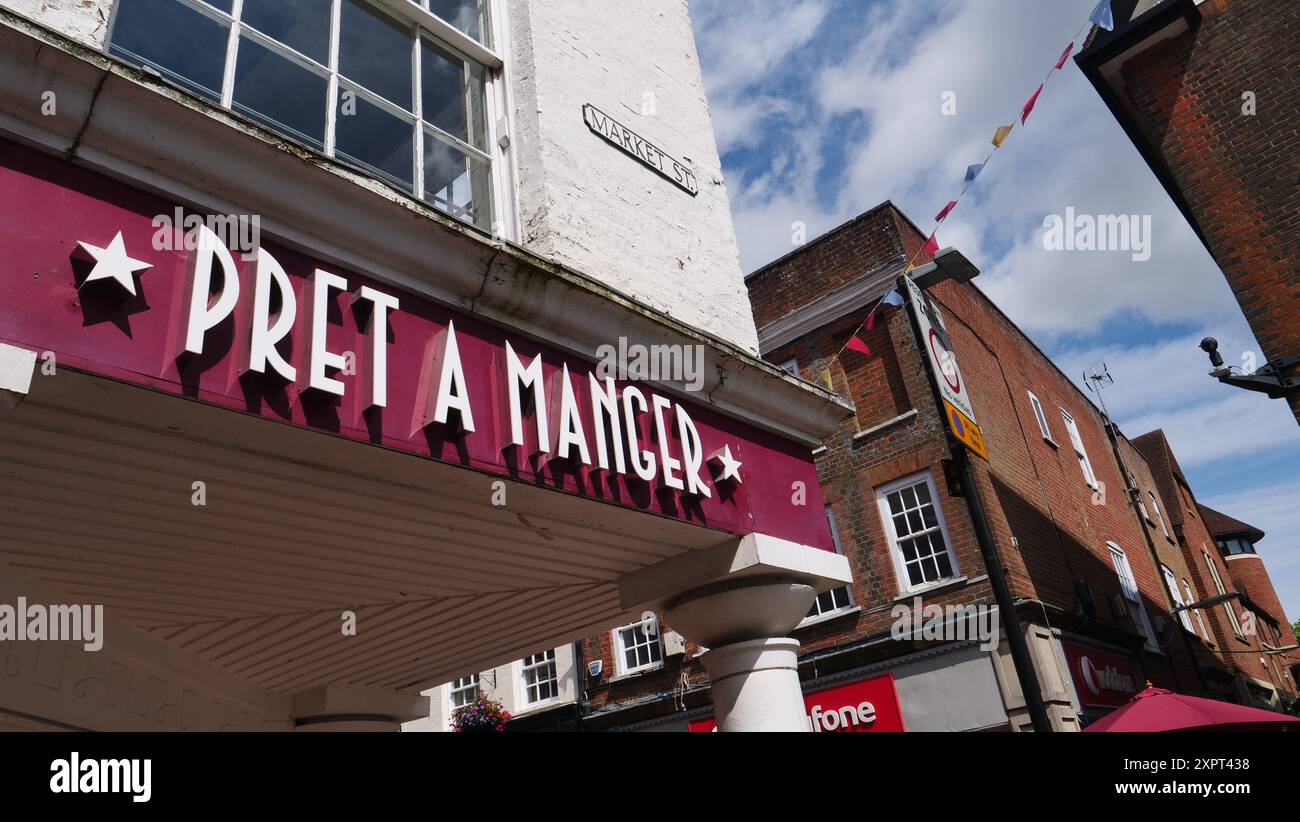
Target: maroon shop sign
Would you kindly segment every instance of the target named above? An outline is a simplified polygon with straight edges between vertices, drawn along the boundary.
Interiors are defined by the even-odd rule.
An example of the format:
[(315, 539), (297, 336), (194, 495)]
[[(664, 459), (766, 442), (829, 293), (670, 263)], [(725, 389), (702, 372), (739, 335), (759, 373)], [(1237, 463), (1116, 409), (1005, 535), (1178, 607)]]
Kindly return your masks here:
[[(155, 216), (178, 214), (175, 205), (54, 158), (0, 140), (0, 295), (0, 341), (39, 352), (53, 352), (60, 367), (66, 366), (260, 416), (739, 534), (759, 532), (820, 548), (832, 547), (808, 448), (736, 421), (704, 405), (676, 400), (637, 383), (609, 378), (590, 364), (478, 320), (273, 243), (233, 254), (209, 227), (193, 227), (180, 243), (159, 243)], [(806, 488), (806, 505), (792, 505), (795, 482)]]
[(1125, 705), (1137, 692), (1139, 686), (1129, 657), (1068, 643), (1062, 643), (1079, 698), (1084, 706), (1110, 708)]
[[(892, 673), (850, 683), (817, 690), (804, 695), (805, 710), (813, 732), (900, 732), (905, 730)], [(716, 730), (716, 720), (712, 716), (688, 722), (688, 732), (710, 732)]]

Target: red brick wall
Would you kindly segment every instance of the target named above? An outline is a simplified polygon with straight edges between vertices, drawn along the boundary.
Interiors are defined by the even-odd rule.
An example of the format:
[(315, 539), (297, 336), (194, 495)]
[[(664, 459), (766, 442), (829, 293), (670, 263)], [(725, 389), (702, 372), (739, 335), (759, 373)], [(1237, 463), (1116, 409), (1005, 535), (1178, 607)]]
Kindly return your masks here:
[[(1193, 493), (1170, 469), (1160, 464), (1168, 460), (1159, 450), (1164, 441), (1163, 434), (1156, 432), (1139, 438), (1140, 449), (1157, 471), (1173, 478), (1163, 486), (1160, 494), (1162, 504), (1179, 523), (1175, 530), (1196, 590), (1201, 597), (1214, 596), (1219, 592), (1206, 563), (1206, 554), (1217, 570), (1227, 592), (1238, 590), (1229, 570), (1204, 522), (1198, 514)], [(1216, 605), (1199, 612), (1210, 628), (1217, 652), (1227, 669), (1276, 685), (1293, 694), (1297, 691), (1292, 680), (1279, 677), (1271, 665), (1261, 661), (1261, 657), (1268, 659), (1260, 643), (1265, 640), (1275, 647), (1263, 622), (1258, 620), (1259, 634), (1240, 638), (1234, 633), (1224, 605)], [(1241, 621), (1244, 609), (1240, 599), (1229, 603)], [(1291, 654), (1284, 664), (1289, 665), (1300, 660), (1300, 655)]]
[[(793, 253), (750, 275), (747, 282), (756, 325), (759, 328), (828, 293), (882, 264), (903, 255), (897, 223), (897, 212), (890, 203), (884, 203), (852, 220), (834, 231), (813, 240)], [(854, 243), (837, 242), (835, 232), (852, 233)]]
[[(1300, 188), (1297, 179), (1300, 150), (1300, 11), (1300, 3), (1269, 0), (1214, 0), (1199, 5), (1202, 21), (1198, 29), (1155, 46), (1124, 65), (1122, 76), (1142, 127), (1159, 152), (1188, 203), (1215, 258), (1227, 278), (1267, 358), (1300, 355), (1300, 324), (1294, 321), (1300, 300)], [(1257, 113), (1251, 117), (1242, 113), (1244, 92), (1254, 92)], [(1300, 396), (1292, 396), (1291, 407), (1300, 420)], [(1241, 352), (1223, 352), (1231, 365)]]
[(1254, 602), (1265, 610), (1282, 625), (1290, 625), (1284, 609), (1277, 595), (1262, 557), (1257, 554), (1243, 554), (1225, 561), (1226, 565), (1237, 588), (1247, 594)]
[[(1114, 542), (1125, 552), (1152, 624), (1171, 610), (1167, 590), (1130, 499), (1100, 413), (1086, 394), (1069, 380), (974, 286), (942, 282), (931, 293), (943, 314), (990, 453), (989, 464), (977, 461), (985, 504), (1016, 596), (1038, 600), (1069, 615), (1077, 613), (1076, 578), (1086, 583), (1096, 606), (1079, 630), (1103, 627), (1136, 635), (1138, 629), (1127, 614), (1111, 607), (1120, 587), (1107, 543)], [(1164, 654), (1144, 654), (1145, 674), (1156, 683), (1185, 692), (1199, 692), (1199, 682), (1190, 655), (1173, 625), (1158, 635)], [(1062, 408), (1073, 417), (1102, 494), (1088, 487), (1061, 415)], [(1041, 401), (1052, 441), (1044, 440), (1028, 396), (1031, 391)], [(1126, 465), (1147, 488), (1153, 486), (1148, 469), (1126, 457)]]
[[(1086, 580), (1097, 608), (1083, 626), (1136, 635), (1128, 615), (1112, 613), (1110, 599), (1120, 588), (1105, 542), (1112, 540), (1124, 547), (1150, 616), (1167, 615), (1170, 605), (1164, 584), (1128, 499), (1099, 414), (1086, 397), (974, 287), (944, 282), (931, 292), (944, 312), (992, 456), (989, 465), (977, 460), (977, 480), (1015, 597), (1040, 600), (1065, 615), (1076, 611), (1075, 578)], [(947, 456), (941, 418), (937, 413), (905, 312), (885, 307), (870, 332), (860, 333), (873, 355), (846, 352), (835, 362), (831, 358), (864, 318), (854, 315), (767, 354), (773, 363), (798, 358), (804, 378), (814, 380), (829, 366), (835, 389), (855, 400), (858, 418), (848, 422), (818, 458), (819, 473), (855, 577), (854, 599), (864, 610), (852, 620), (827, 623), (799, 635), (809, 650), (887, 631), (889, 611), (900, 589), (876, 504), (875, 487), (926, 468), (934, 475), (962, 573), (976, 583), (935, 596), (936, 603), (988, 602), (992, 599), (964, 500), (947, 496), (941, 461)], [(820, 259), (854, 259), (860, 275), (888, 260), (853, 256), (852, 249), (884, 249), (877, 254), (915, 254), (925, 239), (896, 209), (877, 210), (814, 243)], [(754, 303), (770, 305), (768, 321), (798, 307), (792, 271), (805, 271), (805, 261), (796, 257), (779, 262), (749, 283)], [(1187, 652), (1174, 644), (1176, 672), (1166, 656), (1147, 655), (1148, 676), (1169, 686), (1195, 692), (1196, 678)], [(1062, 406), (1074, 416), (1095, 472), (1109, 491), (1102, 505), (1086, 484), (1060, 416)], [(1033, 390), (1043, 403), (1057, 446), (1043, 441), (1025, 391)], [(884, 242), (878, 234), (886, 221), (900, 234), (895, 242)], [(1146, 466), (1135, 466), (1145, 488), (1155, 488)], [(825, 291), (810, 284), (803, 300), (812, 301)], [(1176, 631), (1165, 632), (1166, 644), (1182, 642)], [(1173, 551), (1172, 565), (1185, 572), (1179, 552)], [(888, 424), (914, 407), (916, 415)]]

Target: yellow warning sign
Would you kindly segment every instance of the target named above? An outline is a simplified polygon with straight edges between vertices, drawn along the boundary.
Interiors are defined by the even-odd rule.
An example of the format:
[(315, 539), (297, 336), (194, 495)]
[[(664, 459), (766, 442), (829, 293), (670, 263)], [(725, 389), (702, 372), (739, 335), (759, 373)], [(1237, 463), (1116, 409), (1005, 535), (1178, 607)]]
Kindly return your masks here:
[(948, 424), (955, 437), (962, 442), (973, 452), (987, 461), (989, 459), (981, 428), (964, 414), (945, 399), (943, 400)]

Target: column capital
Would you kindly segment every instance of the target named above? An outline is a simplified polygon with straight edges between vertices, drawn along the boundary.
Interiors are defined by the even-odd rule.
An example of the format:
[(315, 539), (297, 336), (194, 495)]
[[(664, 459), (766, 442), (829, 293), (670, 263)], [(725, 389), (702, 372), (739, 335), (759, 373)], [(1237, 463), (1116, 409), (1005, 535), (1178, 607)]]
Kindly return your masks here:
[(847, 558), (828, 550), (819, 549), (764, 534), (753, 533), (738, 537), (731, 537), (715, 547), (687, 552), (625, 575), (618, 580), (622, 605), (627, 609), (661, 608), (683, 600), (686, 593), (716, 584), (731, 584), (740, 579), (751, 585), (777, 579), (809, 586), (818, 593), (850, 583), (852, 579)]

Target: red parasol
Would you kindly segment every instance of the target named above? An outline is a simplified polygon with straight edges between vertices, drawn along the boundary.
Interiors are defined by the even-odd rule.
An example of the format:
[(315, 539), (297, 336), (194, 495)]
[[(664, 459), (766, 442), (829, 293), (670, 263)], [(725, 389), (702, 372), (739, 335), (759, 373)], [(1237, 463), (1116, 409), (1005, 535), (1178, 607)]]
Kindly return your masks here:
[(1145, 690), (1135, 696), (1126, 704), (1086, 728), (1084, 732), (1159, 732), (1185, 730), (1283, 730), (1300, 731), (1300, 719), (1279, 713), (1208, 699), (1178, 694), (1164, 689), (1148, 686)]

